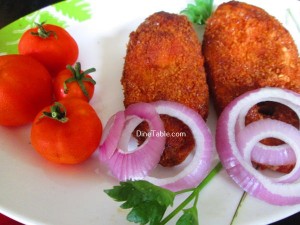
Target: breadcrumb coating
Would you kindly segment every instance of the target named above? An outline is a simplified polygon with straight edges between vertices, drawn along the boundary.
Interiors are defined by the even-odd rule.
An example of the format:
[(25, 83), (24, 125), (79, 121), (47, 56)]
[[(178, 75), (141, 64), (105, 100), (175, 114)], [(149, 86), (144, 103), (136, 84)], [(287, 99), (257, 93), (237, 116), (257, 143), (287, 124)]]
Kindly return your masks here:
[[(153, 102), (159, 100), (165, 100), (179, 102), (195, 110), (206, 120), (208, 113), (208, 104), (209, 92), (203, 65), (204, 61), (201, 50), (201, 44), (192, 25), (185, 16), (163, 12), (157, 12), (147, 18), (135, 31), (130, 34), (130, 39), (127, 48), (123, 73), (121, 81), (124, 91), (124, 103), (125, 107), (138, 102)], [(165, 126), (166, 132), (186, 132), (186, 137), (167, 137), (166, 144), (166, 148), (160, 162), (164, 166), (173, 166), (182, 162), (192, 150), (194, 146), (194, 140), (190, 131), (182, 122), (174, 118), (167, 116), (162, 116)]]
[[(237, 1), (230, 1), (219, 6), (211, 17), (207, 21), (203, 42), (203, 52), (210, 90), (213, 97), (216, 110), (218, 114), (236, 97), (248, 91), (267, 86), (285, 88), (300, 93), (300, 66), (297, 48), (291, 35), (277, 20), (262, 9), (258, 7)], [(289, 108), (274, 102), (266, 102), (253, 106), (246, 118), (246, 123), (265, 118), (277, 119), (299, 127), (299, 120), (295, 112)], [(285, 172), (294, 167), (291, 165), (275, 167), (271, 165), (257, 165), (261, 168), (270, 168), (279, 171)], [(263, 140), (264, 144), (274, 145), (281, 144), (280, 140), (270, 139)]]
[(219, 114), (228, 103), (238, 96), (247, 91), (262, 87), (271, 86), (285, 88), (300, 92), (300, 78), (298, 70), (298, 51), (293, 39), (288, 31), (274, 18), (261, 8), (237, 1), (230, 1), (219, 6), (213, 15), (208, 19), (204, 35), (203, 46), (203, 52), (205, 59), (205, 64), (211, 91), (215, 101), (215, 106)]

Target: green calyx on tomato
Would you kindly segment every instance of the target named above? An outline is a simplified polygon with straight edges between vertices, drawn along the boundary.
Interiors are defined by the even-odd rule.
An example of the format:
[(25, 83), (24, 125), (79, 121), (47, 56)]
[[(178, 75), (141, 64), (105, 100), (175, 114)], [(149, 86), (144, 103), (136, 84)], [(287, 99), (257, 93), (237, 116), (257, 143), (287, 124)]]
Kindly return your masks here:
[(90, 77), (87, 77), (88, 74), (96, 71), (96, 69), (95, 68), (91, 68), (84, 71), (81, 71), (81, 65), (78, 61), (73, 68), (72, 66), (68, 65), (67, 66), (67, 70), (68, 68), (71, 72), (73, 76), (65, 81), (63, 85), (64, 85), (64, 92), (65, 94), (68, 93), (68, 89), (67, 84), (73, 82), (77, 82), (84, 95), (89, 99), (90, 99), (89, 93), (88, 92), (83, 82), (89, 82), (93, 84), (94, 86), (96, 83), (97, 82)]
[(50, 112), (43, 112), (42, 117), (41, 115), (40, 119), (45, 117), (53, 119), (58, 121), (64, 123), (68, 121), (68, 118), (66, 116), (66, 109), (61, 103), (57, 102), (55, 102), (50, 108)]
[(55, 32), (53, 31), (48, 31), (43, 27), (45, 26), (43, 26), (45, 22), (40, 23), (42, 24), (36, 23), (35, 23), (38, 29), (37, 32), (32, 32), (30, 33), (34, 36), (38, 36), (44, 39), (45, 39), (52, 35), (56, 38), (57, 38), (57, 36)]

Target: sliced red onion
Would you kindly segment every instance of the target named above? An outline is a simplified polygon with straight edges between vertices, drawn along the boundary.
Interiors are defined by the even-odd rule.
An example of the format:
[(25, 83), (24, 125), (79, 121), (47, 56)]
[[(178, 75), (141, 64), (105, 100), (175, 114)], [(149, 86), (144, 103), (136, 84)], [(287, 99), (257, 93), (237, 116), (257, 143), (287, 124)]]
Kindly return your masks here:
[(286, 144), (282, 144), (277, 146), (271, 146), (265, 145), (259, 142), (254, 146), (251, 157), (254, 162), (266, 165), (279, 166), (290, 165), (294, 165), (296, 161), (296, 158), (294, 153), (290, 146)]
[[(268, 88), (267, 93), (268, 91), (269, 95), (263, 95), (266, 93), (263, 91), (254, 96), (256, 97), (247, 98), (244, 100), (243, 105), (240, 110), (236, 125), (236, 132), (238, 132), (245, 127), (245, 118), (247, 114), (251, 107), (260, 102), (269, 101), (280, 103), (287, 106), (293, 110), (297, 115), (300, 119), (300, 111), (299, 104), (295, 98), (295, 93), (291, 92), (292, 91), (276, 88)], [(256, 162), (261, 164), (277, 166), (286, 165), (291, 165), (295, 164), (296, 160), (295, 155), (292, 149), (287, 145), (283, 144), (276, 146), (271, 146), (265, 145), (259, 142), (255, 146), (252, 153), (252, 160)], [(240, 97), (235, 100), (239, 101)]]
[[(267, 177), (259, 172), (251, 165), (250, 152), (251, 146), (262, 137), (268, 136), (264, 135), (255, 134), (257, 127), (246, 129), (241, 133), (243, 129), (239, 130), (240, 135), (246, 139), (247, 135), (250, 139), (248, 143), (244, 140), (239, 144), (245, 146), (245, 159), (237, 143), (236, 136), (236, 121), (244, 125), (243, 119), (239, 119), (240, 113), (246, 111), (255, 104), (262, 101), (274, 101), (279, 102), (290, 107), (299, 115), (300, 109), (299, 105), (300, 101), (300, 95), (291, 91), (278, 88), (273, 88), (267, 87), (248, 92), (240, 96), (231, 102), (223, 111), (217, 123), (216, 138), (216, 146), (221, 162), (228, 173), (237, 184), (250, 194), (260, 199), (272, 204), (281, 205), (300, 204), (300, 183), (284, 183), (295, 180), (299, 174), (300, 152), (298, 144), (295, 140), (299, 139), (299, 132), (288, 125), (279, 128), (285, 130), (280, 134), (275, 132), (271, 135), (282, 138), (284, 131), (290, 133), (285, 133), (285, 141), (294, 149), (297, 161), (294, 169), (291, 174), (277, 179)], [(265, 128), (260, 128), (263, 132)], [(273, 131), (276, 128), (272, 127)], [(294, 137), (298, 139), (293, 140)], [(257, 126), (255, 124), (251, 126)]]
[(124, 126), (125, 120), (125, 115), (123, 111), (119, 111), (121, 112), (118, 112), (112, 116), (111, 116), (106, 125), (103, 131), (102, 138), (100, 144), (99, 158), (101, 161), (105, 161), (111, 158), (116, 149)]
[(132, 132), (138, 125), (144, 121), (144, 120), (137, 116), (126, 116), (125, 125), (124, 123), (124, 128), (120, 137), (118, 144), (119, 151), (121, 151), (125, 154), (129, 154), (133, 152), (134, 151), (138, 150), (138, 148), (136, 148), (132, 150), (128, 149), (131, 147), (134, 148), (135, 146), (132, 147), (131, 142), (132, 136)]
[[(105, 161), (110, 169), (112, 175), (121, 181), (140, 179), (144, 178), (148, 173), (148, 172), (156, 167), (159, 161), (165, 145), (165, 137), (156, 135), (149, 136), (144, 143), (132, 151), (128, 150), (131, 135), (137, 124), (144, 120), (149, 124), (149, 129), (155, 131), (164, 131), (164, 126), (162, 121), (152, 105), (147, 103), (138, 103), (131, 105), (123, 112), (125, 115), (125, 119), (122, 126), (116, 125), (111, 127), (108, 137), (111, 137), (116, 131), (116, 135), (114, 140), (106, 138), (103, 142), (99, 149), (100, 153), (100, 159)], [(117, 113), (115, 119), (119, 115), (123, 115), (121, 111), (120, 114)], [(119, 135), (120, 126), (123, 132)], [(116, 147), (111, 155), (112, 147)], [(108, 144), (107, 142), (112, 142), (112, 144)], [(116, 130), (111, 129), (116, 127)], [(117, 147), (115, 144), (117, 141)]]
[[(291, 149), (294, 149), (296, 153), (298, 158), (300, 157), (300, 133), (298, 129), (291, 125), (278, 120), (266, 119), (253, 122), (248, 125), (236, 135), (236, 142), (242, 156), (247, 163), (251, 165), (252, 161), (251, 156), (255, 144), (264, 139), (270, 137), (279, 139), (291, 146)], [(279, 182), (284, 183), (297, 181), (300, 176), (300, 165), (298, 162), (295, 166), (291, 172), (285, 175), (278, 178), (270, 178), (275, 182)]]
[[(157, 185), (163, 186), (175, 191), (197, 186), (207, 175), (211, 166), (213, 150), (213, 145), (212, 136), (208, 127), (200, 115), (195, 111), (181, 104), (167, 101), (160, 101), (153, 103), (139, 103), (131, 105), (124, 111), (119, 112), (112, 117), (108, 122), (104, 130), (103, 139), (99, 148), (100, 154), (100, 160), (105, 162), (108, 166), (113, 176), (122, 181), (127, 180), (145, 179), (152, 182)], [(162, 179), (148, 176), (146, 175), (157, 166), (165, 146), (165, 141), (166, 135), (163, 124), (158, 114), (165, 114), (183, 121), (190, 129), (195, 139), (195, 149), (194, 149), (187, 166), (177, 166), (177, 174), (166, 177)], [(150, 131), (148, 137), (142, 145), (133, 149), (129, 149), (132, 132), (144, 120), (148, 122)], [(170, 168), (164, 168), (166, 171)]]
[[(212, 135), (208, 127), (205, 122), (199, 114), (195, 111), (181, 104), (175, 102), (165, 101), (158, 101), (153, 104), (159, 114), (164, 114), (178, 119), (184, 122), (190, 129), (194, 137), (195, 143), (195, 147), (193, 151), (193, 157), (187, 166), (183, 168), (175, 175), (167, 177), (161, 178), (154, 177), (150, 176), (146, 177), (145, 179), (157, 185), (162, 186), (171, 190), (176, 191), (181, 190), (187, 188), (191, 188), (196, 186), (205, 178), (209, 171), (212, 163), (213, 147)], [(169, 168), (163, 168), (167, 170)]]

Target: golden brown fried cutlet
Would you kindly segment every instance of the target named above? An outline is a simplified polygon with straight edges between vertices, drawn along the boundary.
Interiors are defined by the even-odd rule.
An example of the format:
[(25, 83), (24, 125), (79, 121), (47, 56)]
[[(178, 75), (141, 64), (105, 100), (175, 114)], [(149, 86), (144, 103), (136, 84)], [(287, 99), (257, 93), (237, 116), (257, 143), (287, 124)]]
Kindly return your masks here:
[[(300, 93), (300, 74), (298, 70), (298, 53), (297, 48), (290, 34), (277, 20), (262, 9), (248, 4), (235, 1), (222, 4), (218, 7), (213, 15), (208, 19), (204, 35), (203, 46), (203, 54), (205, 58), (205, 66), (211, 93), (214, 99), (215, 107), (218, 114), (220, 114), (226, 105), (238, 96), (246, 92), (257, 88), (269, 86), (286, 88)], [(284, 121), (299, 127), (299, 121), (296, 115), (292, 110), (288, 108), (273, 102), (266, 102), (255, 106), (251, 109), (246, 118), (246, 123), (267, 117)], [(273, 145), (278, 144), (278, 140), (270, 139), (264, 141), (268, 144)]]
[[(153, 102), (159, 100), (166, 100), (179, 102), (195, 110), (206, 120), (208, 113), (208, 88), (205, 75), (201, 50), (201, 45), (195, 32), (192, 25), (185, 16), (163, 12), (157, 12), (149, 17), (138, 27), (136, 31), (131, 33), (129, 42), (127, 48), (123, 73), (121, 81), (124, 89), (124, 103), (125, 107), (138, 102)], [(180, 121), (174, 118), (164, 115), (162, 118), (167, 132), (186, 132), (186, 137), (167, 137), (166, 143), (166, 147), (160, 162), (164, 166), (173, 166), (178, 164), (183, 161), (192, 150), (194, 146), (194, 140), (188, 128)]]
[(203, 52), (211, 90), (215, 100), (216, 109), (220, 113), (228, 103), (238, 96), (247, 91), (266, 86), (284, 87), (299, 92), (300, 88), (300, 79), (297, 70), (298, 53), (297, 48), (290, 34), (277, 20), (262, 9), (248, 4), (234, 1), (220, 5), (212, 16), (208, 19), (204, 35), (203, 46)]

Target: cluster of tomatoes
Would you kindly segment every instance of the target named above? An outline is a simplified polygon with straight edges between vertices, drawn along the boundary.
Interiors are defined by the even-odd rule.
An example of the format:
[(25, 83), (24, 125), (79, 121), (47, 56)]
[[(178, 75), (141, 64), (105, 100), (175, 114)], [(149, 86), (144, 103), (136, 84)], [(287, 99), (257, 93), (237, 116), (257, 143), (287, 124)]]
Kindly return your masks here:
[(21, 126), (27, 124), (31, 124), (31, 143), (35, 150), (47, 159), (53, 162), (67, 164), (74, 164), (82, 162), (90, 156), (96, 149), (99, 145), (102, 133), (102, 124), (97, 114), (89, 102), (93, 95), (95, 82), (89, 73), (94, 72), (94, 68), (82, 72), (80, 62), (75, 63), (78, 57), (79, 51), (77, 43), (74, 39), (64, 28), (54, 25), (42, 23), (26, 31), (22, 36), (18, 44), (19, 54), (4, 55), (0, 57), (0, 125), (5, 126)]

